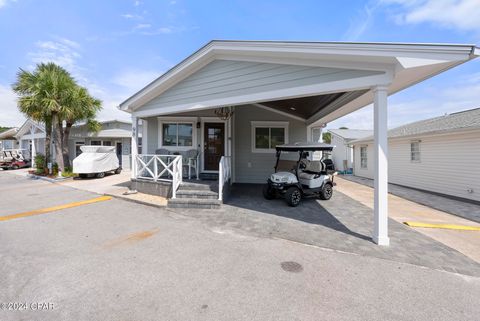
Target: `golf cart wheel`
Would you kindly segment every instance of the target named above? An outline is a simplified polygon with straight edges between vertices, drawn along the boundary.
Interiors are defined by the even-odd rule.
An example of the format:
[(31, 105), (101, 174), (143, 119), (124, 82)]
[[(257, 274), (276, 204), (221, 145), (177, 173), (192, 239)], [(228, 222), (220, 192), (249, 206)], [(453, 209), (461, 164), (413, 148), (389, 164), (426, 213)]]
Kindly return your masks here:
[(325, 184), (320, 193), (320, 199), (324, 200), (328, 200), (332, 197), (333, 193), (333, 186), (330, 184)]
[(99, 172), (101, 173), (97, 173), (96, 176), (97, 178), (101, 178), (105, 177), (105, 172)]
[(121, 168), (120, 166), (119, 168), (118, 168), (113, 172), (116, 174), (120, 174), (122, 169)]
[(265, 184), (263, 188), (263, 195), (265, 199), (270, 200), (274, 199), (275, 197), (275, 192), (272, 188), (271, 189), (269, 184)]
[(289, 206), (294, 207), (298, 206), (301, 200), (301, 196), (302, 197), (300, 189), (296, 187), (290, 187), (285, 194), (285, 199)]
[(20, 168), (19, 165), (15, 164), (13, 166), (12, 164), (12, 169), (15, 170), (19, 169)]

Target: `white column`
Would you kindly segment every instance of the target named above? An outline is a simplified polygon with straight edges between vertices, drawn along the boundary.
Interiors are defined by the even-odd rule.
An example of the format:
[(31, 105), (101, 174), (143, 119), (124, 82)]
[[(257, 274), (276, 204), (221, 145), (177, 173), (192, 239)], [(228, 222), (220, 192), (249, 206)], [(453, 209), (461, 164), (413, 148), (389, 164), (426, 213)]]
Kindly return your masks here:
[(36, 150), (34, 134), (35, 130), (33, 126), (32, 126), (30, 130), (30, 133), (32, 137), (31, 142), (31, 156), (30, 154), (31, 162), (31, 167), (33, 168), (35, 164)]
[(136, 175), (136, 158), (138, 154), (138, 148), (137, 144), (138, 140), (138, 121), (137, 117), (132, 115), (132, 128), (131, 149), (131, 178), (134, 179)]
[(374, 156), (375, 160), (374, 173), (374, 223), (373, 240), (377, 245), (389, 246), (388, 228), (388, 155), (387, 122), (387, 98), (388, 94), (386, 86), (378, 86), (373, 89), (374, 95)]

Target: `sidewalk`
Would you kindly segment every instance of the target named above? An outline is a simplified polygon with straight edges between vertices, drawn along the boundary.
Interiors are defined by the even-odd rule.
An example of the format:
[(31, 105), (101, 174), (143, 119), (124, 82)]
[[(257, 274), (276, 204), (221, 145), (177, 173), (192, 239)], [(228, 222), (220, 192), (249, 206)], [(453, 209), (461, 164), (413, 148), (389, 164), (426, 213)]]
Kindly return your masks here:
[[(391, 194), (389, 194), (389, 217), (401, 223), (405, 221), (417, 221), (429, 223), (438, 223), (462, 225), (475, 226), (480, 226), (479, 224), (466, 219), (443, 212), (430, 207), (419, 204)], [(465, 231), (427, 228), (415, 228), (415, 230), (440, 242), (462, 253), (475, 261), (480, 263), (480, 232), (476, 231)], [(337, 184), (336, 189), (342, 193), (373, 209), (373, 190), (371, 187), (342, 178), (337, 176), (335, 179)]]

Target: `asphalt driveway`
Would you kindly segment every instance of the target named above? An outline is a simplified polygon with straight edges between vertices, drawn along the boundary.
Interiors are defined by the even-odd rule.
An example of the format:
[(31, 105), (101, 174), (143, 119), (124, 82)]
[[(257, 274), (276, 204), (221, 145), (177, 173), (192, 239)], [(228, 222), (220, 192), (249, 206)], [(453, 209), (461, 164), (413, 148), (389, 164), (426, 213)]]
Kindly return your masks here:
[[(2, 305), (0, 320), (321, 320), (476, 320), (479, 314), (480, 278), (406, 263), (393, 257), (382, 259), (367, 253), (361, 255), (294, 242), (268, 232), (274, 230), (286, 233), (287, 222), (309, 225), (322, 226), (301, 213), (301, 219), (271, 213), (251, 217), (252, 213), (235, 212), (227, 220), (220, 218), (235, 205), (231, 204), (221, 211), (199, 211), (184, 213), (151, 207), (114, 199), (0, 222), (0, 289), (0, 303), (20, 303), (21, 310), (9, 309)], [(3, 215), (71, 202), (87, 200), (98, 195), (44, 182), (15, 177), (10, 174), (0, 173), (0, 191)], [(368, 231), (357, 230), (330, 208), (325, 207), (339, 222), (357, 235), (341, 231), (343, 227), (330, 225), (324, 228), (338, 235), (336, 243), (352, 239), (371, 244), (367, 239), (362, 238)], [(263, 234), (256, 230), (267, 215), (274, 228)], [(17, 194), (26, 190), (31, 196), (20, 198)], [(338, 194), (338, 202), (349, 201)], [(249, 220), (257, 220), (257, 225), (251, 224)]]

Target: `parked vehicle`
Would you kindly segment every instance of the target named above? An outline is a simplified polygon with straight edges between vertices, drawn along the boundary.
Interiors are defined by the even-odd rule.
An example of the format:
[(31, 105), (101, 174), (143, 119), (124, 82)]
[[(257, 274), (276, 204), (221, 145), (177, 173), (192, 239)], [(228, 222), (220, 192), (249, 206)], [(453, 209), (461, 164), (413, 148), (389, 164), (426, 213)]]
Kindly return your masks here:
[[(278, 197), (283, 197), (290, 206), (294, 207), (299, 205), (302, 198), (311, 197), (318, 197), (324, 200), (329, 200), (333, 194), (333, 179), (335, 171), (330, 162), (326, 161), (324, 152), (333, 150), (334, 146), (323, 143), (296, 143), (290, 144), (280, 145), (276, 147), (276, 158), (275, 173), (271, 175), (263, 189), (263, 194), (265, 198), (269, 200)], [(309, 152), (322, 151), (322, 159), (318, 161), (312, 161), (308, 159)], [(288, 152), (290, 160), (281, 160), (282, 152)], [(293, 154), (298, 151), (298, 161), (292, 160)], [(330, 166), (327, 168), (326, 162)], [(285, 171), (278, 171), (281, 169)]]
[(119, 165), (119, 161), (116, 152), (116, 148), (113, 146), (80, 146), (82, 153), (73, 160), (73, 173), (77, 173), (82, 178), (92, 177), (103, 178), (106, 173), (112, 172), (119, 175), (122, 169)]
[(25, 157), (24, 154), (25, 150), (19, 149), (11, 149), (7, 150), (0, 151), (0, 166), (3, 170), (12, 169), (17, 169), (31, 166), (30, 165), (30, 160)]

